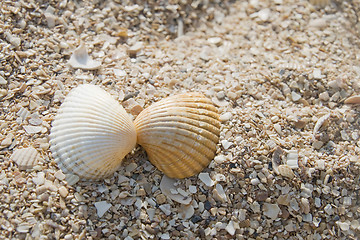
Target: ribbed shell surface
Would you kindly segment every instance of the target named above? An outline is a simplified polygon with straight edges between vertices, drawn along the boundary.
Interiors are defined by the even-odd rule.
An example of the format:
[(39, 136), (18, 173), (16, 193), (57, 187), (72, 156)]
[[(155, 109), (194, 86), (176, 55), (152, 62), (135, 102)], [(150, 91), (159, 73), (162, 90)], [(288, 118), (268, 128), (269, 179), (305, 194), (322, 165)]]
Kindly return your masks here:
[(207, 166), (214, 157), (216, 150), (216, 146), (219, 140), (220, 127), (219, 116), (215, 107), (210, 100), (200, 93), (189, 93), (172, 96), (164, 99), (150, 106), (140, 113), (134, 121), (137, 133), (137, 141), (146, 151), (150, 160), (155, 166), (169, 177), (174, 178), (183, 178), (192, 176), (198, 173)]
[(98, 86), (92, 85), (80, 85), (74, 89), (68, 94), (60, 108), (52, 124), (50, 136), (50, 148), (53, 156), (61, 169), (66, 173), (70, 173), (78, 175), (83, 178), (92, 179), (99, 179), (108, 177), (116, 171), (121, 164), (122, 160), (136, 145), (136, 133), (134, 125), (131, 119), (122, 106), (109, 94)]

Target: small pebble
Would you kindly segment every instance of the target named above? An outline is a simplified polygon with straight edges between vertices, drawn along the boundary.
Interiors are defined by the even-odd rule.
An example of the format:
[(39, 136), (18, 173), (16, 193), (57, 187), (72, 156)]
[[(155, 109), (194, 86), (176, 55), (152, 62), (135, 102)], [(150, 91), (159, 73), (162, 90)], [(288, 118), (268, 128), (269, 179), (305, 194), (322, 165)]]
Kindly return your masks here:
[(295, 92), (291, 92), (291, 97), (294, 102), (296, 102), (300, 100), (301, 99), (301, 95)]
[(196, 186), (192, 185), (190, 185), (189, 188), (189, 192), (194, 194), (195, 192), (196, 194), (197, 190)]
[(0, 75), (0, 85), (7, 85), (7, 81)]
[(67, 191), (66, 187), (62, 186), (58, 189), (60, 196), (62, 196), (64, 199), (68, 194), (68, 189)]
[(325, 144), (321, 141), (315, 140), (314, 141), (312, 145), (316, 150), (318, 150)]
[(221, 143), (224, 149), (226, 150), (230, 148), (233, 144), (233, 143), (226, 140), (222, 140)]
[(66, 177), (66, 176), (61, 170), (57, 170), (59, 171), (55, 172), (54, 177), (60, 180), (64, 180)]
[(220, 115), (220, 120), (221, 122), (225, 122), (230, 120), (232, 116), (232, 113), (231, 112), (227, 112)]

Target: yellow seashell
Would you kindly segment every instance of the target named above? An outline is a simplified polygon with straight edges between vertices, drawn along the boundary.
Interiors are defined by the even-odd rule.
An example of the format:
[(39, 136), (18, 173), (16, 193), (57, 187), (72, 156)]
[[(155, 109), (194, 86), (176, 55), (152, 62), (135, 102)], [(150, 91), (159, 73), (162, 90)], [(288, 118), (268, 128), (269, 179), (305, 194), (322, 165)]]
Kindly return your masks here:
[(136, 146), (136, 134), (135, 127), (130, 117), (119, 103), (109, 94), (98, 86), (92, 85), (80, 85), (69, 93), (60, 108), (52, 124), (50, 136), (50, 149), (55, 160), (61, 169), (66, 173), (76, 174), (80, 177), (90, 179), (99, 179), (108, 177), (116, 171), (122, 163), (122, 159)]
[(164, 99), (154, 104), (147, 108), (138, 115), (134, 122), (137, 134), (137, 143), (141, 145), (147, 152), (150, 162), (169, 177), (174, 178), (183, 178), (195, 175), (208, 165), (215, 155), (216, 150), (216, 146), (219, 140), (220, 126), (219, 116), (216, 108), (209, 99), (200, 93), (188, 93), (172, 96)]

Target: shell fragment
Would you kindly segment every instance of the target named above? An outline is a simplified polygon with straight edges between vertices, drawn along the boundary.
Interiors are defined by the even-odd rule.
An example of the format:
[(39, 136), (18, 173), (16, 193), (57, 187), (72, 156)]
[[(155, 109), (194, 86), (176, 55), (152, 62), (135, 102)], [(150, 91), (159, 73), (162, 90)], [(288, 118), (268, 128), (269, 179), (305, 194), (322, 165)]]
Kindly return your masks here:
[(24, 170), (31, 169), (38, 163), (39, 159), (39, 155), (38, 151), (35, 148), (31, 147), (27, 147), (29, 148), (17, 149), (15, 150), (10, 158), (10, 160), (14, 161), (18, 166), (20, 170)]

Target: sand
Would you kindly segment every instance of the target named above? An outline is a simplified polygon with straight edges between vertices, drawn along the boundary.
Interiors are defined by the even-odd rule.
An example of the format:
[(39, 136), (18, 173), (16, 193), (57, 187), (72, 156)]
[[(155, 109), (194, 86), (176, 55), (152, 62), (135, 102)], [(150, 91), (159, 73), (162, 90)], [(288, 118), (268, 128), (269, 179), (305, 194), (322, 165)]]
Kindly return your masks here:
[[(4, 1), (0, 3), (0, 210), (0, 239), (300, 239), (357, 239), (360, 234), (359, 166), (360, 140), (359, 136), (360, 50), (359, 1), (259, 1), (175, 1), (101, 1), (80, 2), (60, 1)], [(168, 96), (195, 91), (205, 94), (218, 108), (222, 122), (219, 142), (214, 160), (198, 175), (181, 180), (168, 179), (148, 161), (145, 151), (139, 145), (126, 157), (121, 168), (110, 178), (93, 181), (81, 179), (75, 175), (64, 174), (55, 163), (49, 148), (49, 135), (52, 121), (68, 92), (76, 86), (85, 83), (99, 85), (121, 103), (133, 119), (144, 108)], [(80, 48), (85, 59), (77, 65), (68, 60)]]

